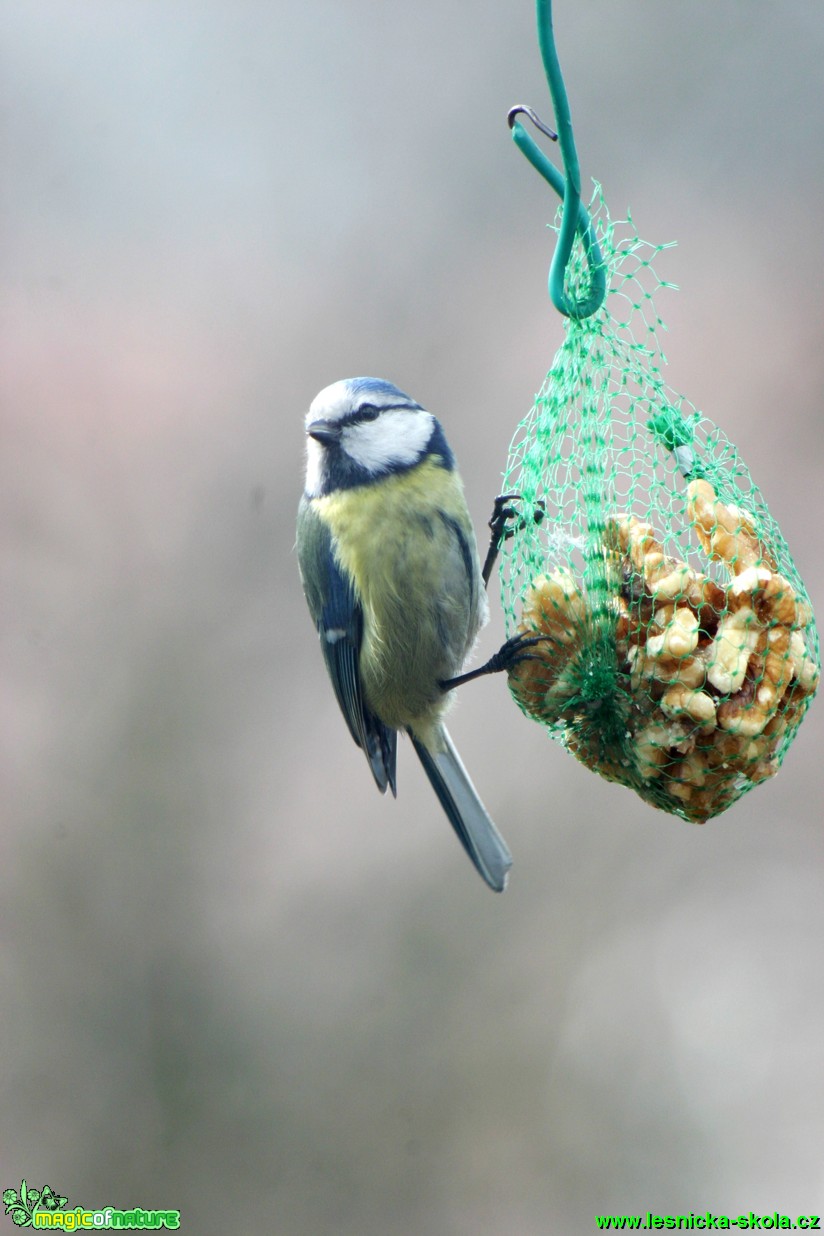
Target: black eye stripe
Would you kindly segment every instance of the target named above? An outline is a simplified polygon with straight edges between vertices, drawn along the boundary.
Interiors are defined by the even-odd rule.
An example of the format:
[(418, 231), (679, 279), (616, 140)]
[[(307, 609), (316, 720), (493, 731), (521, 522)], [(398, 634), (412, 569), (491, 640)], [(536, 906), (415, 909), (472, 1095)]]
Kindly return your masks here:
[[(348, 426), (374, 421), (380, 417), (382, 413), (393, 409), (387, 408), (378, 408), (377, 406), (369, 404), (363, 404), (342, 418), (342, 424)], [(404, 405), (394, 405), (399, 407)]]
[(407, 403), (398, 403), (379, 407), (366, 403), (341, 417), (337, 422), (342, 428), (376, 420), (385, 412), (397, 410), (413, 411), (422, 411), (419, 405)]

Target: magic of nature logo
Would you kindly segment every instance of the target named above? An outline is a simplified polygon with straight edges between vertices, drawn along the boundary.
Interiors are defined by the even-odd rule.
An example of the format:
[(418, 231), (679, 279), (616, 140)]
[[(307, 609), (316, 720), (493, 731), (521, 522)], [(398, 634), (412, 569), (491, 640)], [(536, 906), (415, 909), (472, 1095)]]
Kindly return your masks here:
[(123, 1211), (109, 1206), (94, 1211), (79, 1206), (65, 1210), (68, 1199), (45, 1184), (41, 1189), (29, 1187), (24, 1178), (19, 1190), (12, 1188), (4, 1189), (2, 1196), (5, 1212), (18, 1227), (29, 1226), (42, 1229), (61, 1229), (65, 1231), (94, 1228), (101, 1229), (175, 1229), (180, 1227), (180, 1211), (137, 1208)]

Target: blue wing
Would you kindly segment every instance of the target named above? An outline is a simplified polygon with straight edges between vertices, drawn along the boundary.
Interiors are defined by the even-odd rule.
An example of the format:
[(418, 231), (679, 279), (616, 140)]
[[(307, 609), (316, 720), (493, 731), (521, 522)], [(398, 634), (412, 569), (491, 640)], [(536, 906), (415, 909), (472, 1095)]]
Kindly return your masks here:
[(359, 668), (359, 658), (363, 625), (363, 614), (349, 582), (330, 555), (328, 570), (326, 599), (317, 624), (324, 658), (338, 702), (354, 741), (364, 750), (379, 789), (384, 793), (388, 784), (396, 795), (396, 762), (397, 732), (384, 725), (368, 708), (363, 700)]
[[(396, 795), (396, 766), (397, 732), (383, 724), (364, 703), (359, 667), (359, 659), (363, 628), (363, 612), (349, 580), (334, 559), (329, 532), (320, 519), (313, 515), (303, 519), (303, 536), (299, 538), (299, 555), (307, 600), (318, 629), (322, 652), (337, 700), (354, 741), (364, 751), (378, 788), (384, 793), (388, 785)], [(310, 580), (321, 585), (317, 588), (307, 584)]]

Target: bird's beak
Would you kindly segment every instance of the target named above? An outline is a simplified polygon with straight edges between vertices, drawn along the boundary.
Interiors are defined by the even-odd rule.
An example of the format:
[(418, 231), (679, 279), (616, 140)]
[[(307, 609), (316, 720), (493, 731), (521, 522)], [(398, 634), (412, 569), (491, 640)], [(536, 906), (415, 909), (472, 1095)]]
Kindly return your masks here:
[(325, 445), (329, 445), (335, 442), (339, 439), (341, 430), (339, 425), (322, 419), (319, 419), (310, 423), (307, 427), (307, 434), (315, 440)]

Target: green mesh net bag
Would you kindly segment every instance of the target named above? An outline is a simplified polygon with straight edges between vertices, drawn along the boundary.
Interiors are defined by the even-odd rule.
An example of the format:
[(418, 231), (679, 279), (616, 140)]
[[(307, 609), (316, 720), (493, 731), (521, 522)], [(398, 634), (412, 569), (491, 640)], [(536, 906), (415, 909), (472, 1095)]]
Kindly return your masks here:
[[(509, 686), (519, 706), (591, 770), (631, 788), (652, 805), (698, 823), (714, 816), (777, 771), (815, 693), (819, 678), (819, 644), (809, 598), (782, 534), (737, 450), (722, 431), (664, 383), (655, 295), (664, 285), (652, 267), (662, 248), (640, 241), (631, 222), (613, 223), (597, 186), (590, 212), (607, 271), (607, 297), (591, 317), (565, 321), (566, 337), (530, 413), (517, 429), (508, 461), (504, 487), (520, 496), (521, 520), (502, 550), (501, 578), (508, 633), (541, 636), (510, 674)], [(580, 239), (567, 266), (565, 286), (573, 297), (583, 294), (590, 277)]]

